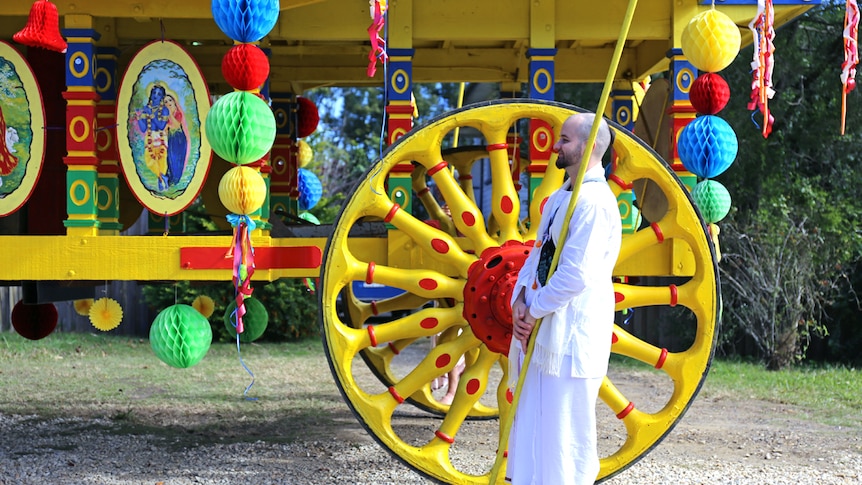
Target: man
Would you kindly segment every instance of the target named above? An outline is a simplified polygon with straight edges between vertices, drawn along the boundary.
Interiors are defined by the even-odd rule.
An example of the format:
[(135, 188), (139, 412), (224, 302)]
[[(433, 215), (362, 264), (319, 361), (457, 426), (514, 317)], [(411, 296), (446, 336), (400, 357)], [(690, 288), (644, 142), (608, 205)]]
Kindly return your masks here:
[(593, 484), (599, 472), (595, 418), (595, 407), (600, 385), (607, 369), (611, 343), (615, 301), (612, 283), (612, 273), (621, 245), (621, 223), (617, 202), (604, 177), (601, 159), (611, 143), (611, 134), (606, 122), (601, 121), (555, 272), (545, 281), (555, 246), (561, 243), (561, 233), (574, 182), (577, 178), (595, 114), (575, 114), (565, 121), (553, 150), (559, 154), (555, 165), (566, 171), (569, 178), (560, 189), (551, 195), (544, 207), (535, 245), (519, 274), (513, 293), (513, 343), (509, 356), (519, 372), (536, 319), (543, 319), (537, 335), (533, 354), (527, 369), (509, 440), (508, 476), (513, 485), (536, 485)]

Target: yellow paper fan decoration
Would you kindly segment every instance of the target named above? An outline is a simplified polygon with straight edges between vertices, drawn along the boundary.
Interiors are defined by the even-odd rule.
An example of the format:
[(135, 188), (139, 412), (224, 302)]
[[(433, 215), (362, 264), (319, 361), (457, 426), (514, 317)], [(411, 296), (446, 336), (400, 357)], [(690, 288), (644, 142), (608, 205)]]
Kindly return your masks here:
[(117, 301), (106, 297), (95, 301), (91, 307), (89, 313), (90, 321), (94, 327), (102, 331), (108, 331), (117, 327), (120, 323), (123, 316), (123, 310)]
[(91, 298), (87, 299), (80, 299), (74, 301), (74, 308), (77, 313), (82, 316), (89, 316), (90, 309), (94, 303), (94, 299)]
[(206, 295), (200, 295), (196, 297), (191, 306), (207, 319), (214, 313), (215, 304), (212, 298)]

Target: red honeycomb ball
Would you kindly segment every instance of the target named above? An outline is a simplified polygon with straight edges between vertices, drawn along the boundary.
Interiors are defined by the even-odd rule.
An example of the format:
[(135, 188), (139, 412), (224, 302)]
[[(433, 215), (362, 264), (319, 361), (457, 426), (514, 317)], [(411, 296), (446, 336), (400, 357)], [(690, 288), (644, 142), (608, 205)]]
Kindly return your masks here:
[(56, 327), (58, 320), (58, 313), (56, 307), (51, 303), (30, 305), (24, 304), (22, 299), (13, 308), (11, 315), (11, 322), (13, 327), (19, 335), (30, 340), (39, 340), (51, 334)]
[(319, 122), (319, 115), (317, 107), (310, 99), (302, 97), (297, 97), (298, 108), (297, 111), (297, 137), (301, 138), (311, 135), (316, 129)]
[(728, 84), (719, 74), (713, 73), (703, 73), (694, 82), (689, 92), (690, 101), (695, 110), (702, 114), (713, 115), (721, 111), (728, 103), (730, 92)]
[(230, 48), (223, 58), (221, 67), (224, 78), (233, 88), (242, 91), (250, 91), (261, 87), (269, 75), (270, 71), (270, 65), (267, 56), (260, 48), (253, 44), (238, 44)]

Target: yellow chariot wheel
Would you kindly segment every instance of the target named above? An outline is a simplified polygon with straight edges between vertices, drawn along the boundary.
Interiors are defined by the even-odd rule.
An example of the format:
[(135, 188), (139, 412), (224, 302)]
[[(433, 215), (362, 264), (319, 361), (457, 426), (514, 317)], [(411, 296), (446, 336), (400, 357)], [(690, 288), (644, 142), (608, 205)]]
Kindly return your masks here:
[[(355, 328), (360, 328), (372, 321), (381, 322), (389, 313), (394, 318), (408, 313), (422, 305), (449, 306), (447, 299), (430, 302), (425, 298), (409, 294), (386, 298), (392, 291), (383, 292), (380, 299), (364, 298), (352, 289), (357, 284), (365, 286), (365, 282), (354, 282), (342, 290), (340, 317), (342, 322)], [(425, 168), (420, 165), (414, 167), (410, 175), (413, 196), (421, 205), (427, 217), (426, 222), (453, 236), (458, 235), (447, 206), (442, 206), (429, 187)], [(382, 346), (371, 347), (361, 350), (360, 355), (377, 378), (388, 387), (398, 380), (393, 371), (392, 364), (404, 347), (414, 342), (411, 337)], [(409, 397), (406, 401), (428, 412), (443, 414), (448, 410), (448, 404), (440, 400), (446, 396), (448, 377), (440, 376)], [(485, 146), (464, 146), (445, 150), (443, 154), (445, 160), (460, 174), (471, 174), (473, 166), (477, 161), (487, 158), (488, 152)], [(472, 419), (486, 419), (499, 417), (496, 405), (489, 406), (476, 402), (467, 416)], [(435, 344), (443, 344), (458, 335), (459, 327), (455, 326), (433, 337)], [(459, 184), (465, 194), (474, 197), (472, 175), (459, 176)], [(517, 174), (523, 171), (527, 163), (513, 165)], [(466, 364), (469, 353), (461, 365)]]
[[(354, 188), (333, 227), (324, 254), (319, 291), (321, 324), (328, 361), (341, 393), (363, 426), (382, 446), (419, 473), (444, 483), (487, 484), (500, 441), (501, 423), (511, 411), (507, 355), (511, 334), (510, 296), (518, 272), (531, 248), (544, 200), (563, 183), (563, 172), (550, 163), (531, 162), (529, 184), (521, 184), (512, 162), (509, 135), (531, 119), (544, 121), (557, 136), (562, 122), (578, 109), (564, 104), (527, 100), (510, 100), (467, 106), (416, 128), (394, 143)], [(600, 391), (599, 426), (601, 469), (598, 480), (608, 478), (636, 462), (667, 435), (692, 403), (707, 374), (715, 346), (720, 301), (715, 252), (704, 223), (679, 177), (650, 149), (619, 126), (611, 126), (617, 132), (614, 163), (608, 182), (621, 201), (621, 214), (636, 210), (630, 203), (632, 187), (646, 219), (626, 233), (615, 272), (617, 311), (651, 313), (657, 308), (669, 308), (682, 336), (664, 348), (652, 335), (626, 323), (614, 324), (612, 366)], [(470, 181), (469, 164), (446, 163), (445, 142), (454, 129), (472, 129), (486, 149), (490, 184), (486, 198), (473, 195), (482, 185)], [(451, 405), (426, 406), (429, 383), (460, 365), (464, 367)], [(350, 291), (356, 284), (393, 289), (397, 293), (379, 302), (362, 302)], [(440, 200), (415, 203), (430, 184)], [(451, 221), (450, 227), (433, 211), (436, 204)], [(470, 420), (471, 416), (493, 416), (498, 412), (502, 420)], [(386, 228), (368, 235), (368, 225)], [(395, 311), (390, 318), (371, 318)]]

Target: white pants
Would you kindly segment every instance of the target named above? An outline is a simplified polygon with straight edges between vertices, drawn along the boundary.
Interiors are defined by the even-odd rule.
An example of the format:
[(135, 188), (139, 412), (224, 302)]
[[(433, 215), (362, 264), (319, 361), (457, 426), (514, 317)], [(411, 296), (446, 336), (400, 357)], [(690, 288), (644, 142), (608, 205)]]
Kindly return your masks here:
[[(600, 470), (597, 446), (595, 407), (602, 378), (588, 378), (556, 377), (540, 373), (533, 365), (527, 371), (512, 427), (508, 447), (508, 462), (506, 476), (510, 478), (513, 485), (585, 485), (594, 483)], [(571, 357), (565, 357), (561, 369), (571, 369)]]

